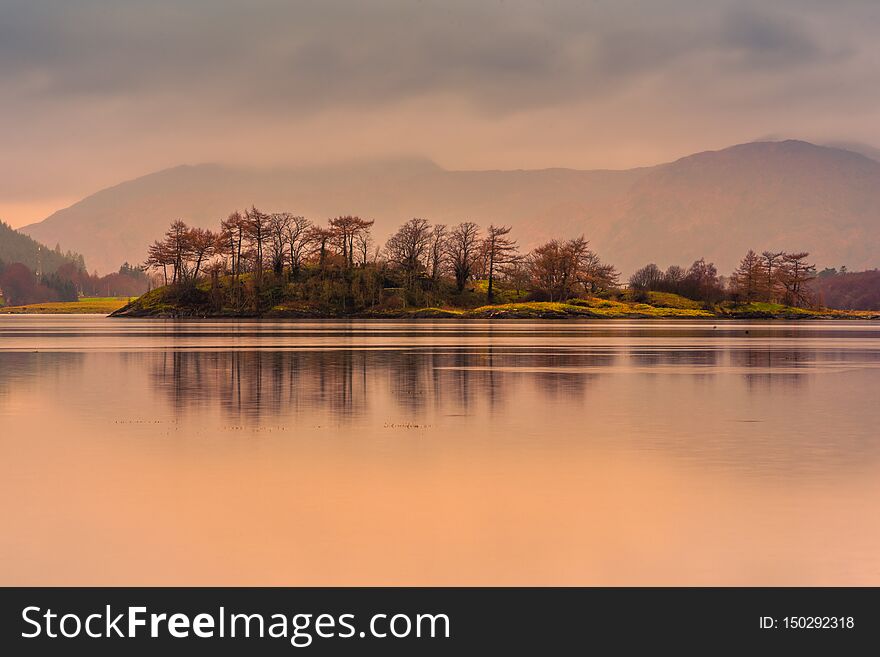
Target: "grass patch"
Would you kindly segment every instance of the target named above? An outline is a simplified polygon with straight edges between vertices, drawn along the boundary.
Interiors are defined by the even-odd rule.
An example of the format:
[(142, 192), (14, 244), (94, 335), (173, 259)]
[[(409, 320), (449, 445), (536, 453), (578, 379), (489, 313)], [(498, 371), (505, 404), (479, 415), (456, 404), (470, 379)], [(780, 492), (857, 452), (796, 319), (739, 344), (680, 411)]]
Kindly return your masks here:
[(408, 309), (406, 315), (413, 318), (460, 318), (465, 314), (464, 310), (433, 307), (426, 307), (428, 308)]
[(682, 317), (701, 318), (714, 316), (711, 312), (701, 309), (659, 308), (644, 304), (631, 304), (595, 298), (589, 299), (578, 299), (567, 302), (532, 302), (483, 306), (464, 314), (468, 317), (489, 318), (542, 318), (546, 319), (575, 317), (586, 318), (657, 318)]
[(718, 310), (719, 316), (738, 318), (769, 318), (792, 319), (829, 318), (856, 319), (875, 319), (880, 318), (880, 311), (857, 311), (837, 310), (824, 308), (810, 309), (788, 306), (781, 304), (765, 302), (736, 303), (726, 302), (719, 305)]
[(655, 291), (647, 291), (627, 290), (620, 294), (619, 298), (622, 302), (629, 303), (641, 303), (656, 307), (673, 308), (688, 310), (700, 310), (704, 309), (704, 304), (674, 293)]
[(102, 314), (107, 315), (125, 306), (129, 301), (129, 297), (84, 297), (76, 301), (70, 302), (50, 302), (17, 306), (8, 306), (0, 307), (0, 313), (7, 314)]
[[(495, 302), (499, 304), (505, 304), (522, 303), (528, 296), (528, 291), (522, 290), (517, 290), (500, 286), (496, 280), (493, 286), (493, 294)], [(487, 301), (488, 293), (488, 279), (480, 279), (472, 282), (471, 286), (473, 291), (480, 296), (483, 302)]]
[(554, 302), (525, 302), (521, 303), (514, 303), (482, 306), (467, 312), (467, 317), (486, 318), (558, 318), (570, 316), (592, 316), (590, 309), (566, 303)]

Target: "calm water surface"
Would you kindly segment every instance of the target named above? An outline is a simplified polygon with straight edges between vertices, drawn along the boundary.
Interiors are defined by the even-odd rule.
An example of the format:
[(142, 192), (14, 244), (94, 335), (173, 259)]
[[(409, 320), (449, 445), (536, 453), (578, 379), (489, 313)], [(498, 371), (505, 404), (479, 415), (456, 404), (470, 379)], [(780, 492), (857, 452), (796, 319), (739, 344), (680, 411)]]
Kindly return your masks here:
[(0, 316), (0, 584), (249, 584), (253, 585), (582, 584), (880, 584), (880, 323), (514, 322), (183, 322), (68, 316)]

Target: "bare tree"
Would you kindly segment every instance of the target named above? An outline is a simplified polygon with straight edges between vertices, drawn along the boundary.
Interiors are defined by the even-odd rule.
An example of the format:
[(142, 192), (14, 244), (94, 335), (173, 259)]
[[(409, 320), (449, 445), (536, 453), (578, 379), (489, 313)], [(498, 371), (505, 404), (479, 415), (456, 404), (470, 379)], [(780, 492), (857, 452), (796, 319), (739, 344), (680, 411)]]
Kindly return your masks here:
[(237, 284), (241, 271), (241, 259), (245, 237), (245, 224), (243, 216), (237, 211), (228, 216), (227, 219), (221, 221), (220, 241), (224, 252), (229, 255), (230, 261), (230, 271), (232, 275), (234, 284)]
[(245, 235), (248, 245), (253, 252), (254, 264), (254, 275), (255, 281), (259, 284), (262, 280), (265, 263), (264, 251), (266, 242), (269, 238), (270, 228), (270, 216), (253, 207), (246, 211), (244, 219), (245, 231)]
[(313, 243), (314, 236), (311, 230), (312, 223), (308, 220), (301, 216), (289, 215), (289, 219), (285, 228), (285, 232), (284, 236), (287, 243), (287, 247), (290, 271), (291, 276), (295, 276), (301, 268), (303, 259)]
[(369, 263), (371, 254), (374, 249), (373, 239), (370, 230), (359, 232), (355, 237), (355, 241), (354, 245), (356, 254), (359, 260), (359, 264), (364, 267)]
[(778, 294), (780, 286), (780, 282), (778, 278), (778, 271), (782, 264), (782, 259), (785, 254), (784, 251), (775, 252), (769, 251), (763, 251), (761, 255), (763, 268), (764, 290), (764, 295), (767, 300), (774, 301), (778, 299)]
[(287, 242), (286, 238), (291, 219), (290, 213), (274, 213), (269, 216), (268, 228), (269, 238), (269, 245), (272, 270), (277, 275), (281, 275), (283, 271), (285, 260)]
[(386, 243), (385, 251), (388, 261), (399, 268), (405, 273), (408, 283), (412, 281), (413, 277), (425, 269), (427, 254), (431, 238), (431, 229), (429, 224), (425, 219), (413, 218), (404, 224)]
[[(636, 290), (642, 290), (647, 291), (659, 289), (663, 282), (664, 278), (664, 274), (655, 263), (651, 263), (631, 274), (629, 281), (629, 287)], [(683, 280), (684, 276), (680, 278)]]
[(447, 258), (447, 240), (449, 233), (446, 224), (435, 224), (432, 230), (430, 238), (430, 245), (428, 255), (428, 268), (431, 278), (435, 285), (439, 280), (445, 266)]
[(476, 260), (479, 256), (480, 241), (479, 236), (479, 227), (474, 222), (463, 222), (453, 228), (446, 242), (446, 253), (455, 278), (458, 291), (462, 292), (471, 275)]
[(663, 283), (665, 291), (676, 293), (679, 293), (686, 275), (685, 269), (677, 265), (670, 265), (663, 274)]
[(779, 271), (780, 278), (785, 291), (785, 300), (788, 305), (810, 307), (814, 302), (813, 293), (806, 284), (815, 278), (816, 265), (806, 262), (809, 252), (785, 253), (783, 259), (783, 265)]

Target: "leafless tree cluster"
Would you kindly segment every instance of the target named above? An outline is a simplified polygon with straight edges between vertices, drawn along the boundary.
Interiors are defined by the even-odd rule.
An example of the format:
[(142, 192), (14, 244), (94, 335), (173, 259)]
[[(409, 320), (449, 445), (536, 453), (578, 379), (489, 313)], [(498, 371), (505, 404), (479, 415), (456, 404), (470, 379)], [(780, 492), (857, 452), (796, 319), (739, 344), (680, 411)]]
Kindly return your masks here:
[(436, 282), (446, 275), (453, 280), (459, 293), (475, 278), (486, 280), (488, 301), (493, 301), (499, 280), (519, 290), (527, 289), (552, 299), (563, 299), (587, 293), (592, 294), (614, 288), (618, 283), (618, 274), (613, 266), (603, 263), (583, 236), (566, 241), (553, 240), (525, 254), (520, 252), (516, 241), (510, 237), (510, 226), (490, 225), (484, 234), (475, 222), (463, 222), (452, 227), (442, 224), (432, 226), (424, 219), (414, 218), (403, 225), (386, 243), (384, 254), (388, 263), (402, 271), (409, 281), (418, 276), (425, 276)]
[(618, 274), (613, 266), (602, 263), (596, 253), (590, 249), (588, 241), (582, 236), (568, 241), (552, 240), (534, 249), (527, 258), (530, 283), (533, 288), (551, 301), (564, 299), (583, 294), (593, 294), (614, 288), (618, 285)]
[[(200, 277), (211, 275), (211, 293), (224, 289), (216, 304), (244, 308), (271, 302), (272, 286), (297, 280), (304, 284), (303, 299), (331, 302), (375, 303), (383, 288), (404, 290), (405, 303), (441, 302), (452, 294), (462, 295), (474, 281), (484, 281), (487, 301), (494, 302), (500, 290), (516, 290), (515, 299), (530, 293), (534, 298), (562, 299), (614, 289), (619, 282), (615, 268), (602, 262), (584, 237), (567, 240), (552, 240), (528, 253), (521, 252), (509, 226), (493, 224), (484, 229), (469, 220), (456, 225), (432, 224), (424, 218), (413, 218), (403, 224), (381, 248), (375, 246), (371, 233), (373, 221), (350, 215), (334, 217), (324, 225), (316, 225), (304, 217), (285, 212), (267, 213), (253, 207), (242, 212), (234, 212), (220, 222), (218, 231), (189, 227), (181, 220), (175, 221), (162, 238), (149, 247), (148, 268), (159, 272), (166, 284), (193, 288)], [(294, 289), (276, 293), (289, 297)], [(221, 273), (228, 278), (221, 286), (219, 280)]]
[(253, 207), (243, 212), (234, 212), (221, 222), (218, 232), (187, 226), (181, 219), (174, 222), (163, 238), (150, 246), (146, 263), (149, 268), (161, 271), (166, 284), (192, 284), (209, 269), (229, 273), (235, 286), (244, 273), (251, 273), (258, 286), (268, 270), (279, 276), (286, 271), (292, 276), (296, 275), (306, 261), (314, 260), (324, 266), (331, 256), (344, 268), (367, 265), (372, 241), (370, 234), (373, 221), (353, 216), (342, 216), (331, 219), (326, 227), (317, 226), (304, 217), (285, 212), (268, 214)]
[(724, 283), (720, 277), (714, 264), (702, 258), (694, 262), (688, 269), (673, 265), (664, 271), (652, 263), (636, 271), (628, 280), (629, 288), (638, 291), (659, 291), (675, 293), (692, 299), (713, 303), (721, 300), (725, 294)]

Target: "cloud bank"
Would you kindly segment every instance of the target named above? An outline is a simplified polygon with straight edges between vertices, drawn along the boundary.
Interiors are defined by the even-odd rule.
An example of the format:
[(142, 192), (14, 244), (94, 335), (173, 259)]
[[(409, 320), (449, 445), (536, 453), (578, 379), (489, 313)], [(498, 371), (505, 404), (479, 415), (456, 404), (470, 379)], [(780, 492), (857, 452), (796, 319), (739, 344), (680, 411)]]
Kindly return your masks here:
[(646, 164), (771, 133), (820, 140), (841, 139), (880, 143), (877, 103), (880, 99), (880, 4), (868, 1), (825, 2), (782, 0), (773, 3), (681, 0), (551, 1), (373, 0), (256, 1), (6, 0), (0, 8), (0, 123), (4, 131), (4, 157), (0, 165), (0, 215), (84, 195), (99, 187), (161, 167), (208, 160), (269, 164), (419, 154), (455, 168), (624, 167)]

